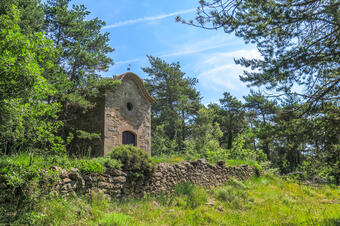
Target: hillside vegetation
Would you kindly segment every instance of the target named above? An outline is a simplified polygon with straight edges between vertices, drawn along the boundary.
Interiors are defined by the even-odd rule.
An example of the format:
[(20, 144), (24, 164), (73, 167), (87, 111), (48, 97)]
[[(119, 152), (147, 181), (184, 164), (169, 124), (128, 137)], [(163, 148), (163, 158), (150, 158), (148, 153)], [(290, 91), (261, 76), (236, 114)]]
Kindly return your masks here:
[(83, 197), (63, 198), (51, 197), (38, 203), (36, 207), (37, 212), (33, 212), (30, 218), (31, 222), (37, 225), (46, 225), (50, 224), (57, 225), (163, 225), (280, 225), (288, 224), (293, 225), (336, 225), (340, 223), (340, 192), (339, 187), (326, 185), (322, 186), (309, 186), (267, 175), (244, 182), (233, 180), (223, 186), (213, 190), (207, 190), (188, 184), (181, 184), (171, 196), (144, 197), (140, 200), (111, 200), (102, 194), (94, 194), (90, 197)]
[[(107, 156), (95, 158), (94, 142), (101, 141), (103, 135), (96, 130), (79, 128), (79, 120), (96, 106), (95, 100), (104, 96), (106, 91), (113, 91), (122, 84), (117, 80), (100, 76), (111, 68), (114, 61), (109, 55), (115, 50), (109, 44), (109, 33), (103, 31), (105, 22), (91, 15), (89, 10), (83, 5), (72, 4), (72, 0), (1, 0), (0, 5), (0, 224), (65, 225), (264, 225), (286, 224), (319, 225), (340, 225), (339, 191), (340, 177), (340, 80), (338, 39), (340, 31), (338, 1), (323, 1), (279, 0), (265, 1), (199, 0), (196, 20), (186, 21), (178, 17), (177, 21), (203, 28), (224, 30), (257, 45), (261, 59), (236, 59), (234, 63), (256, 70), (245, 73), (239, 78), (253, 88), (248, 95), (241, 100), (232, 95), (230, 90), (225, 90), (217, 103), (203, 104), (201, 94), (197, 89), (198, 79), (183, 72), (180, 62), (168, 62), (158, 56), (147, 56), (149, 65), (143, 65), (145, 87), (156, 100), (151, 109), (152, 160), (141, 150), (139, 155), (130, 147)], [(54, 183), (61, 178), (50, 169), (53, 165), (68, 170), (75, 167), (82, 173), (104, 173), (105, 167), (126, 170), (130, 181), (137, 183), (147, 178), (153, 173), (154, 163), (190, 160), (202, 158), (213, 164), (221, 160), (230, 165), (248, 164), (277, 175), (258, 177), (244, 183), (234, 180), (214, 190), (205, 190), (190, 184), (179, 185), (171, 196), (145, 197), (139, 200), (114, 200), (101, 193), (85, 196), (79, 192), (76, 197), (63, 197), (57, 194), (50, 194)]]

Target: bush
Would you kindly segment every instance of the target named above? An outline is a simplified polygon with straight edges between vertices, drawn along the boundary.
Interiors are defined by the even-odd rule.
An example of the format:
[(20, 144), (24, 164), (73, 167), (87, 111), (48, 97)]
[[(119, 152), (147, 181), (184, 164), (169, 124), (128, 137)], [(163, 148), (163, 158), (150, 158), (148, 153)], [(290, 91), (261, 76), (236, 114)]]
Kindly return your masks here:
[(230, 178), (230, 180), (223, 186), (216, 189), (215, 192), (216, 199), (220, 201), (225, 202), (230, 206), (237, 208), (243, 207), (242, 206), (248, 198), (248, 194), (246, 190), (246, 186), (241, 182), (234, 178)]
[(119, 160), (108, 158), (110, 157), (99, 157), (99, 158), (75, 160), (72, 165), (80, 170), (81, 172), (86, 173), (104, 173), (105, 169), (105, 167), (120, 169), (122, 165)]
[[(33, 219), (30, 213), (43, 195), (47, 195), (51, 190), (52, 185), (59, 177), (54, 171), (43, 169), (48, 165), (42, 161), (42, 158), (38, 158), (34, 159), (41, 164), (30, 164), (31, 160), (29, 155), (21, 154), (14, 156), (1, 156), (0, 161), (0, 184), (1, 188), (0, 197), (0, 225), (6, 225), (19, 219), (22, 221), (16, 224), (21, 225), (32, 224)], [(40, 186), (42, 181), (44, 186)]]
[(324, 164), (324, 162), (320, 159), (314, 156), (307, 156), (303, 162), (298, 168), (298, 169), (302, 174), (300, 179), (304, 179), (310, 181), (314, 183), (320, 183), (325, 182), (329, 183), (338, 184), (340, 183), (340, 160), (335, 161), (335, 164)]
[(155, 131), (152, 132), (152, 146), (151, 144), (152, 156), (170, 155), (175, 153), (175, 151), (178, 147), (176, 140), (172, 140), (167, 136), (165, 132), (164, 125), (160, 125), (156, 127)]
[(217, 200), (224, 202), (228, 205), (234, 208), (238, 208), (237, 209), (244, 207), (243, 206), (246, 202), (248, 198), (248, 196), (247, 192), (243, 189), (236, 189), (235, 187), (228, 185), (216, 189), (215, 194)]
[(198, 186), (196, 186), (192, 184), (187, 183), (184, 183), (176, 185), (175, 190), (175, 195), (177, 196), (176, 201), (177, 205), (193, 209), (207, 202), (208, 196), (207, 192), (202, 188)]
[(0, 177), (4, 179), (4, 181), (8, 186), (17, 187), (26, 187), (31, 181), (35, 180), (46, 179), (46, 175), (52, 178), (50, 179), (56, 179), (53, 177), (56, 177), (55, 173), (49, 170), (44, 170), (50, 166), (48, 162), (44, 157), (40, 156), (36, 156), (32, 157), (27, 154), (22, 154), (10, 156), (1, 156), (0, 161)]
[(149, 156), (145, 152), (145, 151), (141, 149), (131, 145), (122, 145), (113, 149), (108, 155), (112, 159), (119, 160), (122, 164), (122, 170), (128, 173), (127, 178), (129, 182), (138, 181), (150, 178), (154, 172), (154, 164)]
[(249, 149), (245, 148), (245, 144), (247, 139), (247, 137), (252, 136), (252, 132), (253, 131), (249, 130), (240, 134), (236, 137), (234, 141), (233, 148), (229, 150), (228, 149), (230, 159), (235, 159), (239, 160), (252, 161), (263, 162), (267, 160), (266, 156), (263, 152), (262, 150), (257, 150)]

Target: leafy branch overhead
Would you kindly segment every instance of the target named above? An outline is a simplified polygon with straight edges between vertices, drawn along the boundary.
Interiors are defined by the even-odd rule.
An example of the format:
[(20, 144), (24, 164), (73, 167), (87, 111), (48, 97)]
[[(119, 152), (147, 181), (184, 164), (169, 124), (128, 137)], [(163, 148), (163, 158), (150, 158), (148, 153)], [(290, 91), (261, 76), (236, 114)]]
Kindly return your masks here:
[[(291, 94), (298, 94), (305, 98), (310, 105), (322, 102), (339, 101), (340, 97), (340, 51), (339, 47), (340, 23), (339, 1), (329, 0), (324, 1), (318, 0), (307, 1), (303, 0), (286, 0), (282, 1), (276, 0), (263, 1), (247, 0), (219, 0), (207, 1), (201, 0), (198, 8), (195, 21), (187, 21), (179, 17), (175, 19), (180, 22), (207, 29), (222, 29), (227, 33), (234, 32), (236, 36), (243, 38), (246, 43), (255, 43), (263, 59), (248, 59), (244, 58), (236, 59), (236, 63), (255, 70), (251, 72), (246, 71), (240, 77), (242, 81), (248, 82), (250, 86), (263, 86), (269, 90)], [(296, 92), (296, 86), (300, 86), (303, 90), (300, 94)]]

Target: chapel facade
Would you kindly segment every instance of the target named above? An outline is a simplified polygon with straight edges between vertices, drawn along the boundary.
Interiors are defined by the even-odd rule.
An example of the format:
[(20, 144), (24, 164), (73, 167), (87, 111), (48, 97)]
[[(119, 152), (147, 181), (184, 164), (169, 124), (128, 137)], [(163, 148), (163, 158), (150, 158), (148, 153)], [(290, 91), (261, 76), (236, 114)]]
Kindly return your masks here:
[(116, 91), (106, 91), (105, 96), (104, 126), (103, 131), (103, 154), (105, 155), (115, 147), (124, 144), (132, 144), (146, 151), (151, 156), (151, 105), (155, 100), (148, 92), (145, 87), (141, 78), (132, 72), (128, 72), (113, 78), (121, 81), (121, 85), (114, 90)]
[[(148, 92), (145, 87), (141, 78), (132, 72), (128, 72), (121, 75), (114, 77), (114, 80), (120, 80), (121, 84), (112, 90), (101, 90), (102, 94), (94, 100), (95, 106), (78, 120), (74, 122), (76, 128), (93, 133), (100, 134), (99, 138), (95, 139), (87, 140), (87, 146), (90, 150), (85, 150), (86, 153), (91, 153), (91, 156), (101, 156), (105, 155), (115, 147), (124, 144), (131, 144), (144, 150), (151, 156), (151, 105), (155, 100)], [(74, 143), (82, 143), (84, 140), (78, 140)], [(81, 152), (84, 148), (79, 147)]]

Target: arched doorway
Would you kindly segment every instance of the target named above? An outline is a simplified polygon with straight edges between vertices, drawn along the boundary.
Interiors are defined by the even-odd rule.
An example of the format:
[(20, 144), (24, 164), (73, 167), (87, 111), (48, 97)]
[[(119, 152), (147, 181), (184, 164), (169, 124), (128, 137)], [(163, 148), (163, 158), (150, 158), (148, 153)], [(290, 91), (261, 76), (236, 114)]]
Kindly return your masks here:
[(135, 146), (136, 146), (136, 135), (133, 133), (129, 131), (124, 131), (122, 135), (122, 144), (131, 144)]

